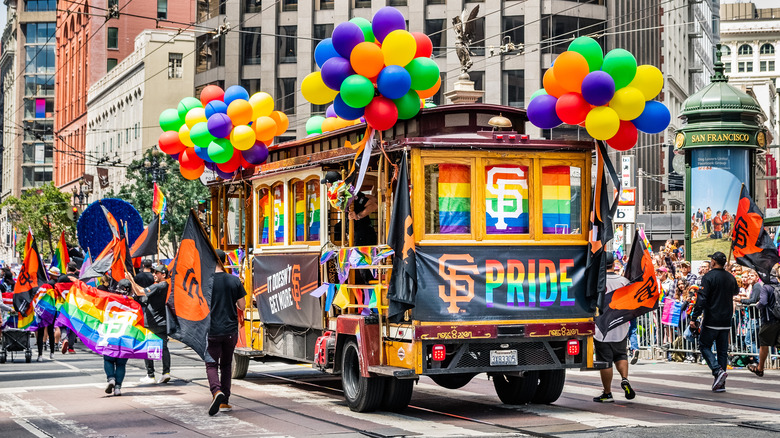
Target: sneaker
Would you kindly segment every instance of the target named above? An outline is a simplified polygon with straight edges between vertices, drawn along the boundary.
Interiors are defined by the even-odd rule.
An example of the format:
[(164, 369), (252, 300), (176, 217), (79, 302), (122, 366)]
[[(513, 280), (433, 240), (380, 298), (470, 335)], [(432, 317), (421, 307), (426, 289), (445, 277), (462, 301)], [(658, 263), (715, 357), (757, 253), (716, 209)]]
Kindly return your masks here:
[(105, 391), (106, 394), (111, 394), (115, 389), (115, 380), (116, 379), (113, 378), (109, 379)]
[(35, 360), (38, 362), (42, 362), (43, 360), (42, 355), (38, 355), (37, 359)]
[(593, 400), (594, 402), (605, 403), (613, 403), (614, 401), (613, 397), (611, 393), (607, 394), (603, 393), (603, 394), (597, 397), (594, 397)]
[(231, 412), (232, 410), (232, 406), (228, 404), (221, 404), (219, 407), (219, 412)]
[(726, 372), (721, 369), (716, 376), (713, 383), (712, 388), (712, 392), (725, 392), (725, 382), (728, 375)]
[(54, 360), (54, 354), (53, 352), (49, 354), (49, 356), (50, 360)]
[(68, 348), (69, 344), (67, 339), (62, 342), (61, 353), (65, 355), (68, 350)]
[(145, 376), (139, 380), (141, 384), (155, 384), (156, 382), (156, 378), (155, 380), (154, 376)]
[(74, 354), (76, 353), (74, 349), (70, 348), (69, 350), (68, 348), (68, 353), (70, 354)]
[(624, 390), (626, 399), (630, 400), (635, 398), (636, 394), (629, 382), (628, 379), (622, 379), (621, 384), (621, 388)]
[(221, 405), (225, 404), (226, 398), (224, 394), (219, 390), (214, 396), (209, 408), (208, 414), (212, 416), (219, 412)]
[(633, 365), (637, 363), (639, 358), (639, 351), (637, 350), (633, 350), (630, 363), (631, 364)]
[(165, 373), (158, 379), (156, 383), (161, 384), (168, 383), (171, 379), (170, 373)]
[(116, 386), (114, 389), (114, 396), (121, 396), (121, 390), (120, 386)]

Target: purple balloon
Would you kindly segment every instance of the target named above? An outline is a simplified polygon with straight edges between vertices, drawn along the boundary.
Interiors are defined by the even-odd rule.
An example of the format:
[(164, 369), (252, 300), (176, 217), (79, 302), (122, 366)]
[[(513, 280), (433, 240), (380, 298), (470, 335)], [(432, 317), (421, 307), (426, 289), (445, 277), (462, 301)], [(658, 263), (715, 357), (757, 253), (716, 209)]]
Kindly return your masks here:
[(210, 134), (218, 138), (224, 138), (228, 136), (233, 128), (232, 122), (230, 118), (227, 114), (217, 113), (208, 118), (207, 126)]
[(179, 159), (180, 153), (178, 153), (170, 155), (173, 159), (178, 161)]
[(227, 173), (228, 172), (224, 172), (220, 169), (218, 168), (217, 167), (215, 171), (218, 175), (218, 176), (225, 180), (232, 179), (235, 174), (235, 172)]
[(268, 156), (269, 152), (267, 147), (263, 142), (257, 141), (254, 145), (247, 150), (241, 152), (244, 159), (251, 164), (256, 165), (261, 164), (265, 162)]
[(583, 79), (581, 87), (583, 97), (589, 104), (597, 106), (605, 105), (613, 98), (615, 91), (615, 82), (611, 75), (603, 71), (598, 70), (590, 73)]
[(216, 163), (210, 162), (206, 162), (204, 163), (206, 168), (212, 171), (216, 171), (217, 170), (217, 166)]
[(326, 38), (318, 43), (315, 49), (314, 55), (316, 64), (321, 68), (327, 60), (336, 56), (339, 56), (334, 47), (331, 38)]
[[(334, 108), (334, 104), (330, 104), (326, 110), (325, 115), (327, 117), (336, 117), (337, 115)], [(337, 95), (336, 97), (338, 98), (341, 96)]]
[(540, 95), (535, 98), (528, 104), (527, 111), (527, 115), (532, 124), (541, 129), (551, 129), (563, 123), (557, 116), (556, 109), (557, 98), (549, 95)]
[(366, 123), (365, 117), (361, 116), (363, 117), (360, 117), (359, 121), (361, 122), (359, 123)]
[(365, 107), (359, 108), (354, 108), (344, 103), (339, 93), (334, 99), (332, 106), (334, 109), (335, 114), (345, 120), (355, 120), (362, 117), (365, 112)]
[(365, 38), (363, 33), (359, 26), (350, 22), (342, 22), (333, 30), (332, 37), (332, 44), (336, 51), (344, 58), (349, 59), (353, 48), (359, 43), (364, 42)]
[(226, 114), (228, 105), (223, 102), (224, 101), (215, 100), (209, 102), (205, 107), (205, 114), (208, 120), (213, 114), (219, 113)]
[(377, 11), (372, 20), (372, 29), (376, 40), (381, 43), (388, 34), (395, 30), (404, 30), (406, 27), (406, 22), (402, 13), (393, 7), (386, 6)]
[(338, 91), (340, 88), (343, 81), (348, 77), (355, 74), (348, 59), (338, 56), (327, 60), (322, 67), (321, 72), (321, 76), (323, 81), (328, 88)]

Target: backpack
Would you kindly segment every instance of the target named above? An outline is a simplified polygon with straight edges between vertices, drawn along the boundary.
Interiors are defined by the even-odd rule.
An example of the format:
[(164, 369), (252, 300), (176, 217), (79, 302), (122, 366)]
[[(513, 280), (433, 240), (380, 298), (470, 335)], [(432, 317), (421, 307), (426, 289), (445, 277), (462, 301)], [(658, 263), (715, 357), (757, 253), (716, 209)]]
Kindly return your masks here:
[(780, 284), (772, 284), (773, 294), (773, 300), (767, 303), (767, 311), (773, 315), (776, 319), (780, 320)]

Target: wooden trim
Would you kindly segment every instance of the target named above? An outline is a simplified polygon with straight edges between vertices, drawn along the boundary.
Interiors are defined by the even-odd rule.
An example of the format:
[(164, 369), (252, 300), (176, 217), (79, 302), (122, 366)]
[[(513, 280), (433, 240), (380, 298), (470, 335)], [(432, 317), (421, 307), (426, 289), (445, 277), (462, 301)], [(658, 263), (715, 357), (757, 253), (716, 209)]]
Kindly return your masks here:
[(416, 149), (411, 149), (411, 158), (412, 162), (411, 166), (412, 192), (412, 213), (415, 241), (419, 241), (423, 239), (425, 228), (425, 193), (424, 170), (420, 154), (420, 150)]
[[(483, 209), (482, 213), (480, 214), (481, 222), (479, 229), (484, 232), (484, 241), (506, 240), (516, 240), (511, 237), (516, 236), (516, 238), (533, 241), (536, 240), (535, 227), (535, 222), (542, 222), (537, 219), (535, 212), (540, 212), (541, 203), (537, 205), (536, 199), (541, 197), (537, 195), (539, 193), (535, 184), (535, 164), (538, 160), (527, 159), (524, 157), (504, 157), (498, 158), (492, 157), (480, 159), (481, 164), (478, 166), (479, 172), (479, 181), (478, 188), (475, 199), (481, 199), (485, 202), (480, 203)], [(525, 234), (488, 234), (486, 230), (486, 208), (486, 167), (492, 165), (501, 165), (501, 164), (525, 166), (528, 168), (527, 182), (529, 195), (531, 198), (529, 204), (529, 233)]]
[[(442, 239), (441, 240), (431, 239), (427, 238), (416, 243), (417, 246), (472, 246), (479, 245), (489, 247), (493, 246), (497, 247), (502, 246), (527, 246), (531, 245), (536, 246), (585, 246), (589, 243), (585, 240), (560, 240), (556, 239), (536, 240), (525, 239), (509, 240), (484, 240), (480, 241), (472, 239), (454, 240), (450, 238), (446, 240)], [(450, 236), (459, 236), (457, 235), (447, 235)]]
[(589, 153), (577, 152), (529, 151), (492, 151), (480, 150), (474, 151), (470, 150), (464, 151), (420, 149), (412, 149), (420, 154), (422, 158), (438, 158), (444, 160), (452, 160), (455, 153), (460, 158), (510, 159), (518, 159), (549, 158), (552, 154), (556, 159), (565, 160), (575, 160), (582, 161), (584, 156), (589, 156)]
[[(589, 169), (585, 160), (576, 161), (568, 160), (561, 160), (556, 157), (538, 160), (539, 168), (540, 182), (542, 173), (544, 167), (549, 166), (560, 166), (579, 167), (581, 171), (581, 209), (580, 214), (581, 218), (581, 222), (584, 226), (580, 225), (580, 234), (568, 234), (564, 235), (552, 234), (543, 234), (543, 230), (540, 224), (539, 232), (543, 239), (560, 240), (570, 240), (574, 237), (578, 237), (583, 240), (587, 240), (587, 221), (590, 210), (586, 208), (588, 203), (586, 199), (585, 187), (590, 187), (590, 179), (586, 179), (586, 168)], [(543, 204), (540, 196), (539, 211), (542, 212)], [(540, 194), (542, 189), (541, 182), (539, 185)]]
[(566, 324), (580, 322), (593, 322), (594, 318), (591, 317), (587, 318), (573, 318), (569, 319), (565, 318), (555, 319), (538, 319), (516, 320), (498, 320), (466, 321), (450, 321), (424, 322), (416, 320), (412, 322), (414, 326), (432, 326), (445, 325), (449, 326), (470, 325), (507, 325), (530, 324), (543, 324), (547, 323), (556, 324)]

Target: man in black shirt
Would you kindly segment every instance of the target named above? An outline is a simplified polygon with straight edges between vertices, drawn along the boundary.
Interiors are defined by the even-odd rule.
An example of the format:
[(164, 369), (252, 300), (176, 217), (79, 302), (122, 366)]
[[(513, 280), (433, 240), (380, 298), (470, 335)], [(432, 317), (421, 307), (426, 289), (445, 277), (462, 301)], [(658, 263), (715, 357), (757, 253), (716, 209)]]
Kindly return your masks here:
[[(701, 285), (692, 314), (690, 324), (692, 330), (698, 329), (697, 318), (703, 314), (699, 344), (702, 355), (710, 368), (715, 379), (712, 386), (712, 392), (725, 392), (725, 383), (727, 375), (729, 335), (733, 313), (733, 297), (740, 292), (734, 276), (724, 270), (727, 259), (725, 254), (719, 251), (707, 256), (711, 258), (710, 269), (701, 279)], [(712, 351), (713, 343), (715, 343), (717, 358)]]
[(159, 379), (155, 379), (154, 360), (145, 360), (147, 375), (139, 380), (142, 384), (165, 383), (170, 382), (170, 355), (168, 347), (168, 341), (166, 311), (166, 307), (169, 285), (166, 280), (168, 271), (164, 264), (158, 264), (153, 267), (154, 284), (145, 288), (136, 283), (130, 273), (126, 273), (126, 279), (131, 281), (135, 298), (142, 306), (144, 310), (144, 326), (163, 340), (162, 360), (163, 366), (162, 374)]
[(155, 283), (154, 277), (152, 273), (152, 268), (153, 264), (151, 259), (144, 259), (142, 271), (137, 274), (134, 278), (134, 282), (143, 288), (147, 288)]
[[(231, 385), (233, 352), (238, 339), (238, 312), (245, 309), (245, 291), (238, 277), (228, 274), (218, 265), (214, 275), (210, 311), (210, 326), (208, 336), (206, 362), (206, 370), (210, 388), (213, 398), (209, 410), (209, 415), (213, 417), (218, 411), (227, 412), (233, 409), (229, 404)], [(217, 255), (223, 264), (227, 264), (227, 258), (225, 252), (217, 249)]]

